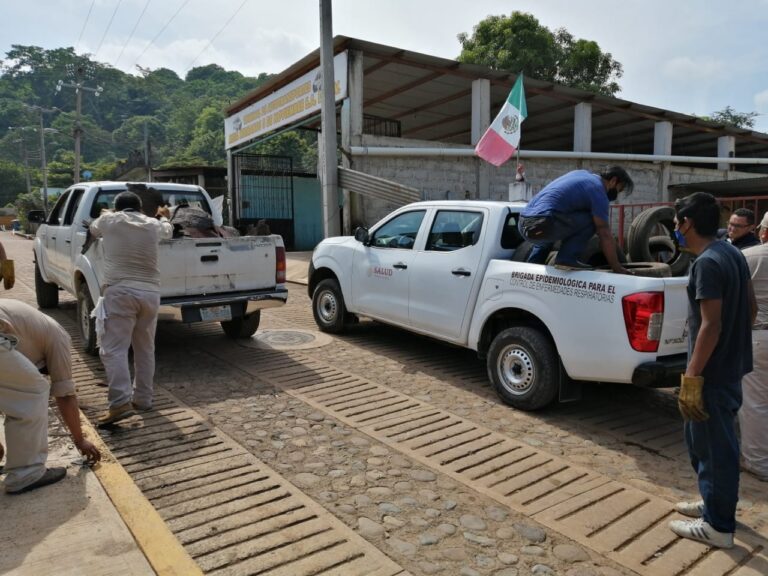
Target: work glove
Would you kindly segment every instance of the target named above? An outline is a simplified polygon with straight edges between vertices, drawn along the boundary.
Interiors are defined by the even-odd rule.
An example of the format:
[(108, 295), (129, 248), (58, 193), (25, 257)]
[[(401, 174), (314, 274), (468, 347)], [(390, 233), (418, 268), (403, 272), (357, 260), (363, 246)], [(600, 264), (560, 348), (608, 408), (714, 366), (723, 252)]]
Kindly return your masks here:
[(707, 420), (710, 416), (704, 409), (704, 403), (702, 393), (704, 378), (700, 376), (688, 376), (681, 374), (681, 385), (678, 400), (678, 407), (684, 419), (690, 421), (697, 422)]
[(10, 290), (14, 286), (15, 280), (15, 269), (13, 260), (8, 259), (0, 261), (0, 278), (2, 278), (5, 290)]

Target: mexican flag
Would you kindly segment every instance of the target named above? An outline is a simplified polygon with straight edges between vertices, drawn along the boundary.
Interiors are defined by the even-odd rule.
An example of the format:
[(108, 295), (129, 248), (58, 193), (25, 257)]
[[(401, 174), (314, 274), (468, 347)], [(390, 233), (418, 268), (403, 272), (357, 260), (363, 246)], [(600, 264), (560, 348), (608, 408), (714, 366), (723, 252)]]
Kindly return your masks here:
[(496, 166), (500, 166), (515, 154), (519, 146), (521, 131), (521, 125), (527, 116), (527, 109), (525, 99), (522, 72), (518, 77), (504, 105), (488, 129), (476, 145), (475, 152), (479, 157)]

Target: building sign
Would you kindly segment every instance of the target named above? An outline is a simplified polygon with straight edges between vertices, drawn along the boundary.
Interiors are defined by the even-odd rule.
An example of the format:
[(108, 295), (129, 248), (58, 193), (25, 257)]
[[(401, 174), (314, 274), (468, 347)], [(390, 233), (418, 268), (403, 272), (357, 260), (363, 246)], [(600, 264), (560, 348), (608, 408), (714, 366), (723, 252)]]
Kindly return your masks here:
[[(225, 119), (225, 148), (229, 149), (278, 128), (308, 117), (320, 111), (322, 101), (323, 87), (321, 67), (318, 67), (255, 103)], [(345, 98), (347, 94), (347, 53), (343, 52), (334, 56), (335, 102)]]

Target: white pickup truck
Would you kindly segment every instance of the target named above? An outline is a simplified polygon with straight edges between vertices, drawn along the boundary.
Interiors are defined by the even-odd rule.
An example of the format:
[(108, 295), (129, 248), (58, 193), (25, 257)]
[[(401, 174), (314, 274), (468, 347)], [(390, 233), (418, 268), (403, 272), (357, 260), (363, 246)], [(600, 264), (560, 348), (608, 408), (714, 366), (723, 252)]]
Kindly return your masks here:
[[(261, 309), (285, 305), (288, 293), (285, 284), (286, 259), (282, 238), (277, 235), (264, 236), (220, 237), (180, 237), (159, 242), (159, 265), (161, 273), (161, 300), (160, 319), (171, 316), (187, 323), (203, 321), (218, 321), (227, 335), (234, 338), (248, 338), (255, 333), (259, 325)], [(97, 240), (83, 251), (89, 223), (100, 215), (102, 209), (113, 209), (115, 196), (126, 189), (126, 182), (90, 182), (77, 184), (67, 189), (56, 202), (46, 220), (40, 223), (34, 243), (36, 297), (40, 309), (58, 306), (59, 290), (63, 289), (77, 298), (78, 322), (86, 351), (93, 354), (97, 349), (94, 320), (90, 315), (95, 303), (101, 295), (104, 263), (101, 240)], [(172, 210), (178, 206), (189, 206), (207, 211), (215, 225), (221, 226), (221, 213), (212, 209), (210, 197), (202, 187), (169, 183), (153, 183), (148, 185), (158, 190)]]
[(406, 205), (387, 216), (370, 229), (358, 228), (354, 237), (337, 237), (324, 240), (315, 248), (309, 269), (308, 289), (317, 326), (325, 332), (339, 332), (361, 315), (476, 351), (487, 360), (488, 375), (500, 397), (511, 406), (531, 411), (545, 406), (560, 396), (561, 400), (572, 399), (582, 380), (656, 387), (675, 386), (685, 365), (686, 352), (687, 278), (655, 277), (615, 274), (598, 270), (564, 271), (551, 266), (521, 262), (530, 246), (518, 233), (518, 217), (525, 204), (483, 201), (429, 201)]

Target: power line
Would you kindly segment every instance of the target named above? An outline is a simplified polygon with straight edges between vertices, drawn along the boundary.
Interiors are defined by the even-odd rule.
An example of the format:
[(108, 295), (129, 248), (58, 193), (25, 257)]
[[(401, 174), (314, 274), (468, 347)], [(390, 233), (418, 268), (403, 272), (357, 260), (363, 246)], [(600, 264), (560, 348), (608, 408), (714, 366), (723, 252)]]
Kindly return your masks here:
[(75, 46), (75, 53), (76, 53), (88, 22), (93, 8), (96, 0), (92, 0), (92, 2), (87, 14), (85, 21), (79, 35), (77, 42)]
[(134, 66), (138, 65), (139, 60), (141, 59), (148, 49), (161, 35), (176, 17), (181, 11), (189, 2), (191, 0), (184, 0), (177, 10), (160, 30), (152, 40), (146, 45), (144, 49), (141, 53), (137, 58), (135, 62)]
[(99, 43), (94, 56), (94, 61), (97, 57), (103, 43), (110, 29), (113, 22), (115, 16), (121, 4), (122, 0), (118, 0), (115, 8), (111, 16), (104, 33)]
[(200, 52), (193, 60), (187, 68), (186, 71), (189, 71), (200, 57), (211, 45), (231, 22), (240, 11), (243, 7), (246, 4), (247, 0), (243, 0), (241, 4), (225, 23), (214, 35), (208, 42), (204, 48)]
[(140, 15), (133, 27), (128, 38), (124, 44), (119, 55), (116, 60), (114, 65), (117, 69), (117, 65), (123, 54), (127, 46), (132, 39), (136, 30), (148, 7), (151, 1), (152, 0), (147, 0), (142, 10)]

